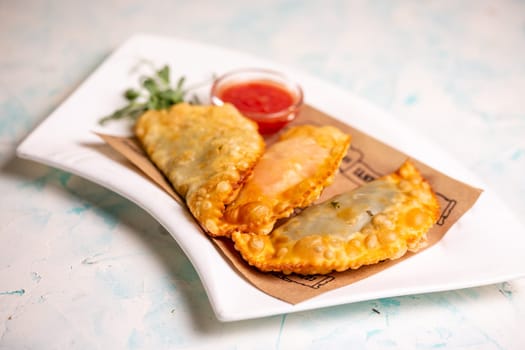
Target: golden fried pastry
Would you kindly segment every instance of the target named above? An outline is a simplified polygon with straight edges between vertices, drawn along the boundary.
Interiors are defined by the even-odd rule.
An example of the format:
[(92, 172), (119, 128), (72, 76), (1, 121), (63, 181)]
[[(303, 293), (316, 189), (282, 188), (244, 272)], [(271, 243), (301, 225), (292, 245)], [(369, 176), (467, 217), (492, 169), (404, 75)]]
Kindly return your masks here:
[(394, 173), (385, 176), (352, 191), (338, 195), (323, 203), (311, 206), (276, 229), (269, 235), (258, 235), (236, 232), (232, 234), (236, 248), (247, 262), (263, 271), (281, 271), (285, 273), (312, 274), (319, 274), (358, 268), (364, 265), (372, 264), (388, 259), (398, 259), (408, 251), (416, 251), (425, 245), (427, 232), (438, 218), (439, 206), (434, 193), (410, 161), (407, 161)]
[(350, 142), (350, 136), (331, 126), (318, 127), (309, 125), (295, 126), (283, 133), (278, 141), (269, 147), (255, 167), (252, 175), (243, 186), (234, 202), (227, 206), (224, 218), (234, 229), (244, 232), (259, 234), (266, 234), (271, 231), (276, 221), (280, 218), (288, 217), (295, 209), (307, 206), (317, 199), (324, 188), (331, 183), (343, 157), (346, 153)]
[(240, 114), (232, 105), (216, 106), (196, 106), (182, 103), (175, 105), (168, 110), (151, 110), (142, 115), (138, 120), (135, 127), (135, 133), (152, 161), (166, 176), (180, 195), (184, 197), (191, 212), (205, 230), (213, 236), (224, 234), (221, 219), (226, 204), (230, 203), (236, 197), (241, 186), (252, 170), (264, 151), (264, 142), (257, 130), (257, 125)]

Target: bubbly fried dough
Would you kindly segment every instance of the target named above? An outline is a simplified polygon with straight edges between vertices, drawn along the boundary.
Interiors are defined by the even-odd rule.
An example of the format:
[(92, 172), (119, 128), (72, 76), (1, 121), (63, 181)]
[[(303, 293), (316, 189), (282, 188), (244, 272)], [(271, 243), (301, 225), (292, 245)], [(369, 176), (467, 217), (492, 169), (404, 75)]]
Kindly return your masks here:
[(150, 158), (171, 182), (177, 192), (184, 198), (191, 212), (205, 230), (212, 236), (223, 235), (224, 225), (221, 220), (225, 206), (236, 198), (241, 186), (249, 175), (264, 151), (264, 142), (257, 130), (257, 124), (242, 116), (232, 105), (216, 106), (195, 106), (187, 104), (176, 104), (168, 110), (148, 111), (138, 119), (135, 128), (135, 133)]
[(385, 176), (352, 191), (338, 195), (320, 204), (311, 206), (276, 229), (269, 235), (258, 235), (236, 232), (232, 234), (236, 248), (248, 263), (263, 271), (280, 271), (285, 273), (312, 274), (320, 274), (358, 268), (364, 265), (372, 264), (388, 259), (398, 259), (408, 251), (416, 251), (425, 245), (427, 232), (438, 219), (439, 205), (434, 193), (410, 161), (407, 161), (394, 173)]
[(286, 131), (277, 142), (270, 146), (256, 165), (252, 175), (243, 186), (236, 200), (227, 206), (224, 217), (225, 221), (232, 225), (232, 229), (250, 233), (263, 234), (269, 233), (278, 219), (287, 217), (297, 208), (301, 208), (309, 205), (318, 198), (322, 190), (332, 182), (343, 157), (346, 153), (350, 142), (350, 136), (331, 126), (319, 127), (308, 125), (294, 127)]

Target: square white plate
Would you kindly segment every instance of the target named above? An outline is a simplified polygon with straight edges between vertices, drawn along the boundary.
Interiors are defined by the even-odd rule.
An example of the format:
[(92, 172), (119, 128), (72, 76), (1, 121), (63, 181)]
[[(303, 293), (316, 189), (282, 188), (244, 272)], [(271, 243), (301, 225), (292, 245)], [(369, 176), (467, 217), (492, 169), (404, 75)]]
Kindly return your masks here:
[[(26, 138), (17, 150), (18, 155), (79, 175), (118, 193), (144, 208), (170, 232), (196, 268), (218, 319), (224, 321), (253, 318), (385, 297), (454, 289), (494, 283), (525, 276), (525, 260), (521, 251), (525, 243), (525, 231), (498, 198), (464, 167), (438, 148), (405, 127), (396, 119), (354, 96), (295, 70), (250, 56), (216, 47), (170, 38), (138, 34), (125, 42), (60, 106)], [(172, 78), (184, 75), (189, 85), (210, 79), (213, 74), (221, 74), (234, 68), (257, 67), (280, 70), (298, 81), (304, 89), (307, 103), (383, 141), (457, 179), (485, 189), (475, 206), (463, 216), (439, 243), (427, 250), (380, 273), (348, 286), (324, 294), (296, 305), (291, 305), (269, 296), (254, 287), (237, 274), (224, 259), (211, 242), (202, 235), (184, 210), (169, 196), (134, 170), (124, 161), (101, 153), (100, 146), (103, 142), (92, 132), (96, 130), (120, 135), (129, 132), (129, 124), (113, 123), (101, 130), (97, 120), (124, 104), (121, 94), (127, 87), (136, 86), (141, 70), (147, 69), (147, 65), (137, 65), (142, 60), (148, 60), (158, 67), (168, 63), (172, 69)], [(206, 102), (209, 84), (195, 91)]]

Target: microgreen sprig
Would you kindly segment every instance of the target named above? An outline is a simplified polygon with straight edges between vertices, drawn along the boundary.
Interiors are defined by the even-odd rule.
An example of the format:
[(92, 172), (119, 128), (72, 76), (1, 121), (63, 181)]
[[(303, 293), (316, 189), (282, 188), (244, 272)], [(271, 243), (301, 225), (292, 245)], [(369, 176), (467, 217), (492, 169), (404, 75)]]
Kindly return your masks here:
[[(183, 76), (178, 79), (174, 87), (171, 86), (170, 77), (170, 69), (167, 64), (160, 69), (155, 71), (155, 74), (150, 77), (145, 77), (141, 79), (140, 89), (128, 88), (123, 95), (128, 102), (127, 105), (100, 119), (99, 122), (102, 125), (111, 120), (115, 120), (127, 118), (135, 120), (141, 115), (148, 110), (156, 110), (165, 109), (175, 104), (183, 102), (186, 95), (189, 90), (184, 88), (185, 77)], [(201, 103), (195, 94), (189, 103), (197, 104)]]

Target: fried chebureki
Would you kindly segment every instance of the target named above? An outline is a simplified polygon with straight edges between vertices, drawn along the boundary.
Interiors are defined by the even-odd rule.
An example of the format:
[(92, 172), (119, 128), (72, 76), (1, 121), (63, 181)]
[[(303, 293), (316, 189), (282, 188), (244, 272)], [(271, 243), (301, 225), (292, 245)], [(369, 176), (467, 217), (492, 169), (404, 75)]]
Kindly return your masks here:
[(236, 232), (232, 234), (236, 249), (252, 265), (263, 271), (281, 271), (285, 273), (312, 274), (320, 274), (358, 268), (364, 265), (374, 264), (384, 260), (401, 258), (407, 251), (416, 251), (425, 246), (427, 232), (437, 220), (439, 209), (438, 201), (430, 187), (410, 161), (406, 161), (397, 171), (366, 184), (354, 190), (333, 197), (325, 202), (309, 207), (274, 230), (268, 235), (258, 235)]
[(339, 166), (350, 144), (350, 136), (331, 126), (320, 127), (309, 125), (303, 125), (290, 128), (283, 133), (277, 142), (268, 147), (264, 154), (256, 165), (251, 176), (243, 186), (237, 198), (226, 208), (224, 220), (232, 225), (233, 229), (254, 234), (268, 234), (278, 219), (287, 217), (292, 214), (295, 208), (302, 208), (307, 206), (317, 199), (324, 188), (332, 182)]
[(265, 150), (264, 140), (257, 131), (257, 125), (240, 114), (232, 105), (216, 106), (196, 106), (182, 103), (173, 106), (167, 110), (151, 110), (143, 114), (138, 120), (135, 126), (135, 133), (149, 157), (170, 181), (175, 189), (186, 201), (188, 208), (206, 232), (213, 236), (222, 235), (224, 228), (221, 219), (225, 206), (235, 199), (242, 185)]

